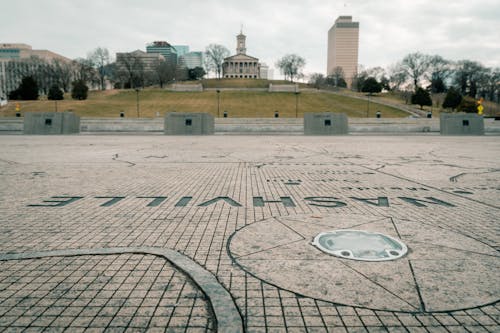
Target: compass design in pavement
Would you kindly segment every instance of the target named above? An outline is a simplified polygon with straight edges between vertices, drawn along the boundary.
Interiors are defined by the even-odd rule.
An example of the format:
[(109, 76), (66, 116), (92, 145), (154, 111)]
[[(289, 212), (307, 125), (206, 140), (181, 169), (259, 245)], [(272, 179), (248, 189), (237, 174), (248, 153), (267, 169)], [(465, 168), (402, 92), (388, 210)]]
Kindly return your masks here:
[[(305, 296), (336, 303), (373, 309), (412, 312), (440, 312), (471, 308), (496, 302), (500, 297), (500, 255), (494, 248), (462, 234), (432, 225), (386, 217), (377, 217), (361, 215), (327, 215), (323, 216), (297, 215), (292, 216), (272, 218), (251, 224), (239, 230), (232, 235), (229, 248), (232, 259), (243, 269), (256, 277), (276, 286)], [(314, 242), (316, 236), (336, 230), (356, 230), (369, 235), (385, 235), (407, 246), (407, 252), (385, 261), (354, 261), (347, 252), (337, 255), (323, 251)]]

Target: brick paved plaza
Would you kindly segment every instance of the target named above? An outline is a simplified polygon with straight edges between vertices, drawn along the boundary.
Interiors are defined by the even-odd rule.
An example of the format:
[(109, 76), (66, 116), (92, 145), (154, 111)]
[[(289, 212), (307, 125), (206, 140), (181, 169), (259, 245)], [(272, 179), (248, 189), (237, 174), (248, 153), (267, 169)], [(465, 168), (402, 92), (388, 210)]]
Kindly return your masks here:
[[(465, 137), (422, 136), (354, 136), (332, 137), (285, 136), (244, 136), (174, 137), (158, 135), (115, 135), (37, 136), (3, 135), (0, 140), (0, 332), (404, 332), (500, 332), (500, 228), (500, 136)], [(388, 261), (358, 261), (325, 253), (311, 242), (319, 233), (347, 229), (381, 233), (403, 242), (409, 250), (402, 258)]]

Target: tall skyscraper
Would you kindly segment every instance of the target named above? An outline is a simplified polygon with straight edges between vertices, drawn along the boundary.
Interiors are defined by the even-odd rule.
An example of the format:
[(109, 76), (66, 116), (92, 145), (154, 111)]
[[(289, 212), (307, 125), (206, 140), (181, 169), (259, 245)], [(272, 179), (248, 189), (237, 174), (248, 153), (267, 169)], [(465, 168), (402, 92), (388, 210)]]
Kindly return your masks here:
[(328, 48), (327, 71), (327, 75), (332, 75), (335, 71), (336, 67), (341, 67), (344, 73), (344, 77), (349, 87), (352, 85), (352, 81), (357, 72), (358, 64), (359, 32), (359, 22), (352, 22), (352, 16), (339, 16), (331, 28), (328, 33)]

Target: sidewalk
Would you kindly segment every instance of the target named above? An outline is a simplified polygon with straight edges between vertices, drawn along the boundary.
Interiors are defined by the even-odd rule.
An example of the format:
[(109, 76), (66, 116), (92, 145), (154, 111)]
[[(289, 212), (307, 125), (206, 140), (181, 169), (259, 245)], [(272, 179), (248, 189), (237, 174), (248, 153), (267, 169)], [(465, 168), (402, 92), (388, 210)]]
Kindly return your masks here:
[[(0, 155), (0, 332), (372, 332), (498, 332), (500, 321), (499, 235), (500, 205), (500, 137), (378, 136), (311, 137), (303, 136), (250, 136), (172, 137), (159, 135), (109, 136), (84, 135), (68, 136), (15, 136), (1, 136)], [(359, 261), (325, 252), (311, 243), (320, 233), (351, 229), (395, 238), (407, 246), (408, 252), (398, 259), (383, 261)]]

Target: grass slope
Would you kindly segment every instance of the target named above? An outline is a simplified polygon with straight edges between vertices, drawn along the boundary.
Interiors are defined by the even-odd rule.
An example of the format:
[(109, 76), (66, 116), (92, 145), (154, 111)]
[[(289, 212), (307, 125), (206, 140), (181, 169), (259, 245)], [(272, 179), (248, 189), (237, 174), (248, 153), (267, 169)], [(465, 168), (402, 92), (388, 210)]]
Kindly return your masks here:
[[(261, 91), (221, 91), (220, 96), (220, 116), (224, 111), (228, 111), (229, 117), (274, 117), (274, 112), (278, 111), (281, 117), (296, 117), (296, 95), (292, 93), (272, 93)], [(217, 95), (216, 91), (192, 92), (172, 92), (161, 89), (152, 88), (139, 91), (139, 109), (140, 117), (155, 117), (158, 112), (161, 117), (167, 112), (207, 112), (217, 116)], [(65, 100), (56, 102), (59, 111), (70, 110), (84, 117), (118, 117), (121, 111), (125, 112), (126, 117), (137, 117), (137, 93), (133, 90), (91, 91), (88, 99), (84, 101), (73, 101), (70, 96), (66, 95)], [(367, 117), (367, 102), (349, 97), (314, 91), (302, 91), (298, 97), (298, 117), (302, 117), (305, 112), (329, 112), (345, 113), (350, 117)], [(19, 102), (22, 112), (33, 111), (55, 111), (55, 101), (40, 100)], [(369, 116), (374, 117), (376, 111), (380, 110), (384, 117), (407, 117), (407, 113), (396, 109), (371, 102)], [(0, 116), (15, 116), (15, 102), (10, 101), (9, 105), (0, 109)]]

